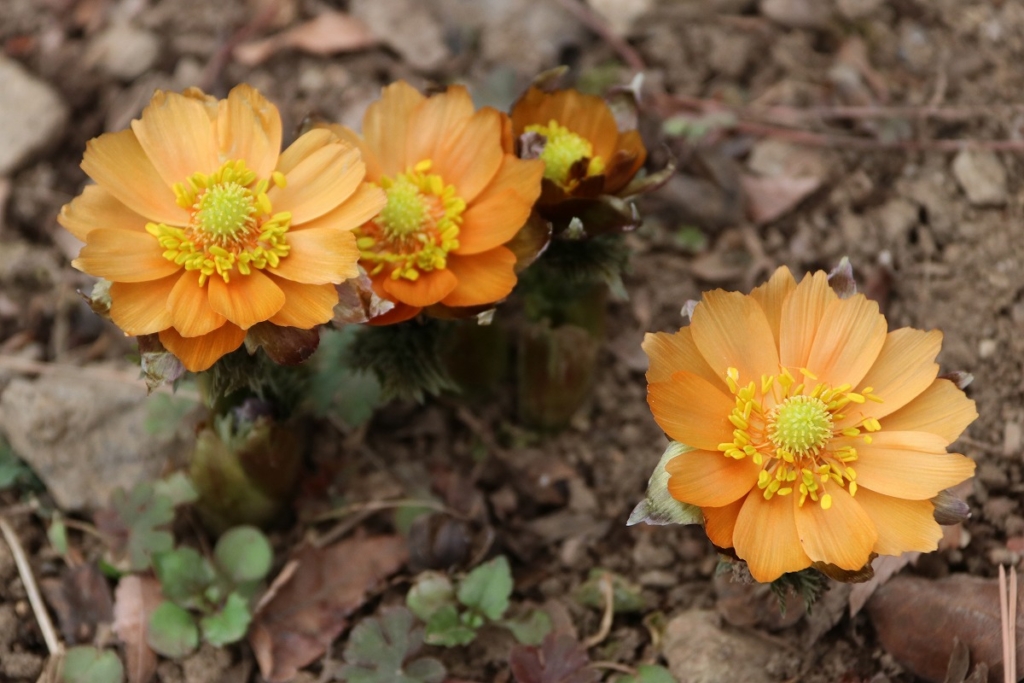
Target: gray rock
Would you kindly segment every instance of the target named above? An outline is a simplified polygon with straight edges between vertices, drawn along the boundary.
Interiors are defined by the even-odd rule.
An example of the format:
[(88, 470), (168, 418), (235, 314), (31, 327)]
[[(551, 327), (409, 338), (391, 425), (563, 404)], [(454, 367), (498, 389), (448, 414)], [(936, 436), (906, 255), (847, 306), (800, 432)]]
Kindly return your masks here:
[(430, 71), (437, 68), (450, 56), (440, 25), (426, 5), (418, 0), (391, 0), (384, 2), (377, 0), (352, 0), (350, 7), (351, 14), (365, 23), (373, 34), (398, 53), (415, 69)]
[(785, 27), (811, 30), (827, 28), (832, 17), (831, 3), (818, 0), (761, 0), (759, 8), (762, 15)]
[(69, 109), (53, 87), (31, 74), (15, 61), (0, 56), (0, 149), (0, 176), (9, 174), (29, 160), (33, 155), (54, 142), (60, 135), (68, 119)]
[(145, 427), (148, 406), (144, 387), (68, 374), (43, 376), (34, 382), (19, 378), (12, 380), (0, 396), (0, 431), (5, 433), (16, 454), (29, 464), (46, 485), (62, 510), (74, 510), (105, 505), (116, 487), (130, 488), (138, 482), (157, 478), (170, 455), (183, 449), (185, 445), (175, 433), (159, 435), (149, 433)]
[(992, 151), (962, 150), (955, 158), (952, 165), (953, 174), (972, 205), (979, 206), (1001, 206), (1007, 202), (1007, 177), (1005, 169), (998, 157)]
[(87, 64), (94, 65), (111, 76), (126, 81), (133, 80), (147, 71), (152, 67), (160, 53), (160, 42), (158, 36), (151, 32), (123, 22), (113, 24), (92, 38), (85, 54)]
[(862, 19), (870, 15), (880, 8), (884, 4), (885, 0), (837, 0), (837, 8), (842, 15), (847, 19), (854, 20)]
[(663, 653), (667, 661), (669, 670), (679, 683), (719, 683), (723, 681), (742, 681), (746, 683), (770, 683), (775, 680), (768, 670), (768, 663), (779, 650), (766, 642), (749, 635), (723, 627), (721, 618), (714, 610), (690, 610), (678, 615), (669, 622), (664, 635)]

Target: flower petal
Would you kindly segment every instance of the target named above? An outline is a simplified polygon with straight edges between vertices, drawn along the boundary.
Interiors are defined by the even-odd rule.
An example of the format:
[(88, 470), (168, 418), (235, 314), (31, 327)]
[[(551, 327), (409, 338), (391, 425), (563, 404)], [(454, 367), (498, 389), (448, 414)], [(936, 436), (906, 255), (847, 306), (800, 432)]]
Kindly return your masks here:
[(675, 333), (662, 332), (645, 334), (642, 347), (649, 359), (649, 368), (646, 374), (647, 381), (651, 383), (668, 381), (676, 372), (685, 371), (696, 374), (723, 392), (727, 391), (727, 387), (723, 380), (724, 375), (720, 376), (710, 367), (695, 345), (690, 327), (684, 327)]
[(832, 502), (829, 509), (823, 509), (820, 503), (807, 499), (804, 505), (795, 505), (796, 525), (803, 548), (812, 561), (828, 563), (850, 571), (861, 569), (868, 561), (878, 539), (878, 533), (872, 520), (856, 501), (843, 487), (829, 485), (828, 490)]
[(421, 273), (417, 281), (411, 281), (403, 278), (395, 279), (386, 276), (382, 281), (382, 286), (388, 298), (412, 306), (421, 308), (435, 304), (447, 297), (458, 285), (457, 277), (448, 269), (437, 269), (432, 271)]
[(320, 217), (348, 199), (362, 183), (365, 173), (365, 166), (361, 160), (358, 149), (334, 137), (331, 142), (314, 151), (286, 173), (287, 184), (284, 188), (274, 185), (266, 192), (275, 212), (290, 212), (292, 216), (291, 223), (295, 225)]
[(421, 312), (422, 308), (408, 305), (400, 302), (396, 302), (394, 308), (384, 313), (369, 320), (367, 324), (373, 326), (381, 326), (399, 323), (413, 318)]
[[(405, 166), (396, 172), (404, 172), (410, 166), (427, 159), (432, 160), (435, 164), (439, 163), (444, 148), (462, 135), (465, 127), (474, 115), (474, 106), (466, 88), (459, 85), (452, 85), (444, 92), (432, 96), (421, 102), (411, 114), (407, 133)], [(446, 183), (451, 183), (454, 179), (441, 174)], [(492, 144), (496, 146), (500, 144), (500, 136)], [(502, 152), (499, 148), (499, 161)], [(434, 172), (439, 172), (435, 165)]]
[(787, 267), (783, 266), (777, 269), (768, 281), (752, 290), (750, 295), (763, 309), (774, 336), (777, 347), (780, 347), (780, 332), (783, 306), (787, 298), (797, 286), (792, 274)]
[(474, 306), (488, 304), (502, 300), (510, 294), (517, 280), (514, 270), (516, 259), (515, 255), (505, 247), (497, 248), (469, 256), (463, 256), (452, 253), (447, 256), (447, 269), (457, 278), (457, 286), (441, 300), (446, 306)]
[(624, 132), (620, 132), (616, 144), (616, 151), (610, 160), (605, 159), (607, 164), (605, 173), (606, 177), (603, 191), (607, 194), (619, 193), (629, 183), (643, 166), (647, 157), (647, 151), (638, 130), (630, 130)]
[(214, 173), (220, 165), (215, 131), (205, 105), (196, 99), (176, 93), (157, 90), (139, 119), (132, 121), (132, 128), (146, 154), (168, 187), (186, 181), (193, 173)]
[(503, 163), (489, 185), (476, 197), (475, 203), (480, 203), (511, 188), (516, 190), (521, 200), (532, 206), (540, 195), (545, 162), (539, 159), (523, 160), (507, 154), (504, 158)]
[(822, 318), (828, 305), (838, 299), (828, 284), (826, 274), (822, 271), (818, 271), (813, 274), (807, 274), (782, 303), (779, 332), (780, 365), (794, 370), (807, 367), (814, 340), (821, 325)]
[(934, 361), (941, 347), (942, 335), (938, 330), (927, 332), (910, 328), (902, 328), (888, 334), (875, 362), (857, 386), (861, 388), (872, 387), (873, 393), (882, 399), (883, 403), (868, 402), (859, 406), (859, 410), (851, 413), (848, 422), (855, 422), (864, 417), (883, 417), (905, 406), (929, 387), (936, 378), (939, 367)]
[(321, 227), (287, 232), (286, 238), (290, 249), (288, 255), (280, 260), (278, 266), (271, 268), (269, 272), (279, 277), (306, 284), (338, 284), (358, 275), (358, 261), (359, 255), (355, 236), (350, 230), (341, 230), (330, 227)]
[(594, 154), (607, 162), (615, 152), (619, 137), (617, 124), (606, 102), (598, 96), (588, 95), (570, 89), (548, 92), (532, 86), (515, 104), (512, 111), (513, 129), (516, 137), (522, 135), (526, 126), (535, 124), (546, 127), (553, 120), (592, 143)]
[(728, 418), (735, 405), (735, 400), (702, 377), (686, 370), (673, 374), (668, 381), (650, 383), (648, 387), (648, 402), (655, 421), (671, 439), (695, 448), (716, 451), (719, 444), (732, 441), (734, 427)]
[(298, 225), (293, 225), (290, 230), (289, 235), (293, 234), (297, 231), (319, 228), (348, 231), (354, 230), (376, 216), (386, 204), (386, 195), (380, 187), (369, 183), (362, 183), (351, 196), (337, 207), (319, 217)]
[(72, 264), (76, 268), (91, 275), (116, 282), (143, 282), (163, 278), (179, 271), (182, 267), (163, 257), (163, 251), (156, 239), (144, 231), (99, 228), (89, 232), (86, 244)]
[(276, 170), (286, 175), (312, 154), (338, 139), (331, 128), (315, 128), (303, 134), (284, 150), (278, 158)]
[(268, 320), (278, 312), (285, 305), (285, 294), (270, 278), (258, 269), (252, 269), (248, 276), (233, 272), (231, 282), (225, 282), (222, 277), (212, 276), (208, 283), (210, 304), (214, 311), (225, 317), (230, 322), (245, 330), (254, 325)]
[(275, 169), (281, 149), (282, 133), (282, 122), (277, 107), (256, 90), (247, 84), (242, 84), (233, 88), (226, 99), (219, 103), (217, 128), (219, 149), (224, 160), (243, 159), (258, 178), (268, 178)]
[(441, 139), (434, 157), (433, 171), (442, 177), (446, 183), (454, 185), (458, 196), (468, 203), (472, 202), (495, 177), (502, 165), (506, 155), (501, 145), (502, 124), (504, 115), (489, 107), (474, 113), (457, 134)]
[(884, 317), (880, 314), (877, 303), (860, 295), (847, 299), (834, 301), (828, 305), (822, 318), (806, 366), (817, 375), (820, 381), (834, 386), (846, 383), (856, 386), (865, 376), (878, 357), (887, 335), (887, 325)]
[(406, 171), (406, 167), (419, 161), (407, 159), (408, 132), (411, 126), (413, 112), (426, 98), (406, 82), (398, 81), (384, 88), (380, 99), (369, 105), (364, 116), (362, 133), (368, 147), (375, 152), (383, 175), (391, 176)]
[[(730, 504), (722, 507), (706, 507), (702, 508), (705, 524), (705, 531), (714, 545), (720, 548), (731, 548), (734, 544), (734, 531), (739, 513), (746, 499), (742, 497)], [(751, 495), (760, 495), (759, 490)]]
[(86, 174), (130, 209), (150, 220), (176, 226), (185, 226), (189, 219), (188, 213), (177, 205), (171, 186), (164, 181), (144, 151), (134, 133), (130, 129), (118, 132), (105, 134), (91, 140), (87, 143), (81, 167)]
[(125, 334), (136, 336), (156, 333), (170, 327), (173, 321), (168, 302), (170, 294), (180, 275), (177, 274), (161, 279), (137, 283), (113, 282), (110, 288), (110, 297), (111, 301), (110, 314), (112, 320)]
[(508, 188), (503, 192), (472, 204), (463, 215), (463, 224), (460, 229), (458, 238), (459, 246), (453, 253), (464, 255), (472, 255), (493, 249), (510, 241), (525, 223), (532, 209), (532, 205), (523, 201), (516, 189)]
[(183, 337), (172, 327), (160, 332), (159, 337), (163, 346), (180, 360), (190, 372), (200, 372), (208, 369), (223, 356), (239, 348), (245, 339), (246, 332), (234, 325), (228, 323), (207, 334), (195, 337)]
[(978, 416), (974, 400), (969, 399), (952, 381), (940, 378), (935, 380), (929, 387), (903, 407), (882, 419), (881, 424), (884, 431), (915, 431), (928, 432), (940, 436), (949, 444), (955, 441), (962, 433)]
[(170, 308), (173, 320), (173, 326), (181, 336), (190, 338), (205, 335), (223, 326), (227, 318), (213, 310), (209, 300), (208, 290), (204, 287), (199, 286), (199, 271), (185, 271), (172, 289), (167, 304)]
[(311, 329), (315, 326), (329, 322), (334, 316), (334, 306), (339, 302), (339, 295), (335, 284), (310, 285), (298, 283), (271, 275), (271, 279), (284, 292), (285, 304), (269, 321), (275, 325), (305, 329)]
[(910, 500), (930, 499), (944, 489), (952, 487), (973, 475), (975, 463), (964, 455), (945, 452), (946, 442), (943, 437), (925, 432), (891, 432), (883, 431), (872, 435), (872, 444), (865, 444), (862, 438), (840, 438), (832, 440), (836, 447), (847, 445), (856, 447), (858, 458), (853, 464), (858, 486), (880, 493)]
[(676, 500), (701, 507), (721, 507), (731, 504), (745, 495), (756, 485), (759, 468), (748, 458), (737, 460), (725, 456), (721, 453), (704, 450), (693, 450), (682, 454), (670, 460), (665, 467), (670, 476), (668, 490)]
[(741, 385), (753, 380), (758, 381), (765, 374), (775, 375), (779, 369), (779, 359), (772, 332), (764, 312), (755, 300), (739, 293), (715, 290), (706, 293), (694, 311), (690, 327), (696, 345), (711, 367), (724, 375), (726, 370), (731, 367), (738, 368)]
[(801, 544), (796, 524), (795, 512), (796, 504), (793, 496), (776, 496), (767, 501), (760, 490), (754, 490), (747, 496), (737, 518), (733, 535), (734, 547), (738, 556), (746, 561), (754, 579), (761, 582), (772, 582), (784, 573), (799, 571), (810, 566), (811, 561)]
[(361, 157), (366, 167), (365, 181), (378, 183), (382, 175), (381, 165), (376, 153), (367, 143), (365, 139), (353, 130), (339, 124), (331, 124), (321, 123), (315, 124), (317, 128), (322, 128), (328, 130), (341, 139), (351, 144), (360, 150)]
[(76, 237), (84, 242), (91, 231), (98, 228), (106, 228), (122, 230), (144, 231), (147, 219), (130, 209), (110, 192), (97, 185), (87, 185), (79, 196), (63, 206), (57, 220), (64, 227)]
[(899, 555), (907, 551), (930, 552), (936, 550), (944, 532), (934, 518), (934, 505), (928, 500), (906, 500), (877, 493), (861, 487), (857, 492), (854, 499), (871, 519), (879, 533), (873, 551), (882, 555)]

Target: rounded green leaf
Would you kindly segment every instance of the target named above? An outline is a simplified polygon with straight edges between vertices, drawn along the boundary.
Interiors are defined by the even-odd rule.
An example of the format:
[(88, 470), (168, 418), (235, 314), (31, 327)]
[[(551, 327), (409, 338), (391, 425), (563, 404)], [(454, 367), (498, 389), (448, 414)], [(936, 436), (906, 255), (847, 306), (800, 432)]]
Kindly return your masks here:
[(201, 603), (203, 595), (215, 577), (208, 561), (193, 548), (182, 547), (165, 553), (159, 553), (153, 557), (153, 564), (156, 575), (161, 584), (162, 592), (165, 598), (182, 606), (195, 606)]
[(217, 564), (225, 574), (237, 583), (257, 581), (265, 577), (270, 569), (273, 557), (272, 549), (266, 536), (256, 528), (251, 526), (238, 526), (224, 533), (218, 541), (214, 551), (214, 556)]
[(237, 593), (231, 593), (221, 610), (200, 620), (203, 638), (207, 642), (215, 646), (219, 647), (236, 642), (244, 637), (251, 621), (251, 614), (246, 600)]
[(96, 648), (87, 646), (72, 647), (66, 652), (61, 675), (61, 683), (123, 683), (124, 677), (124, 671), (120, 660), (113, 651), (101, 651)]
[(455, 592), (451, 582), (444, 574), (428, 571), (420, 574), (415, 580), (414, 584), (407, 594), (406, 603), (409, 609), (420, 619), (425, 622), (429, 621), (433, 614), (443, 606), (455, 604)]
[(471, 571), (460, 584), (457, 595), (459, 602), (492, 620), (501, 619), (508, 607), (513, 585), (510, 567), (505, 556), (499, 556)]
[(151, 616), (147, 636), (147, 641), (151, 648), (160, 654), (172, 658), (179, 658), (189, 655), (199, 644), (199, 630), (190, 613), (184, 609), (170, 602), (165, 601), (158, 606)]

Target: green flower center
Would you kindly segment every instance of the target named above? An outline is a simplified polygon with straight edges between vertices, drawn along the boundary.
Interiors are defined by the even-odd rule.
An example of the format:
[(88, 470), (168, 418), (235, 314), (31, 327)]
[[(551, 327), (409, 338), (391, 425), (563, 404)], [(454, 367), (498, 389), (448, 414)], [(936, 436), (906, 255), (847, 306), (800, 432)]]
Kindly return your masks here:
[(447, 253), (459, 247), (459, 235), (467, 203), (456, 194), (455, 186), (445, 184), (440, 175), (429, 173), (433, 163), (429, 160), (422, 160), (409, 171), (392, 177), (382, 177), (379, 182), (387, 197), (385, 208), (373, 219), (356, 230), (357, 244), (365, 266), (372, 276), (386, 270), (393, 279), (417, 280), (421, 273), (447, 268)]
[(190, 220), (186, 227), (169, 226), (162, 223), (147, 223), (146, 229), (164, 249), (163, 256), (188, 270), (200, 270), (199, 285), (204, 285), (209, 277), (216, 274), (228, 283), (233, 274), (249, 275), (253, 269), (275, 268), (290, 250), (285, 237), (291, 226), (291, 212), (274, 213), (267, 192), (271, 182), (282, 189), (286, 184), (285, 176), (279, 172), (273, 173), (271, 178), (257, 181), (256, 174), (248, 168), (243, 160), (227, 161), (213, 174), (196, 173), (173, 187), (177, 204), (189, 212)]
[(525, 131), (543, 135), (546, 139), (543, 150), (540, 155), (545, 164), (544, 177), (568, 190), (573, 183), (569, 179), (571, 169), (579, 160), (589, 159), (586, 176), (597, 175), (604, 171), (605, 165), (601, 157), (595, 157), (593, 147), (590, 141), (562, 126), (556, 120), (551, 120), (547, 126), (531, 125), (526, 127)]
[(821, 449), (833, 434), (833, 418), (826, 404), (820, 399), (812, 396), (798, 395), (788, 398), (775, 408), (768, 422), (768, 437), (776, 447), (798, 456), (810, 455)]

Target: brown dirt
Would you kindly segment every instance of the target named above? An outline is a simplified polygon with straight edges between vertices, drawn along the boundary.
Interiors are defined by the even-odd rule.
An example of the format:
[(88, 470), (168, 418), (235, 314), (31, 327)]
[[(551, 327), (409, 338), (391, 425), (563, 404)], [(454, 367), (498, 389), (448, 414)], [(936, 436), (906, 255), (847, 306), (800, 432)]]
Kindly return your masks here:
[[(449, 399), (383, 410), (366, 433), (343, 437), (326, 428), (314, 449), (317, 463), (333, 462), (335, 492), (357, 500), (369, 491), (416, 493), (412, 483), (474, 473), (496, 531), (495, 547), (513, 557), (519, 598), (561, 603), (582, 635), (597, 631), (601, 615), (566, 598), (594, 566), (610, 569), (638, 583), (652, 609), (670, 617), (688, 608), (714, 608), (726, 591), (712, 580), (716, 558), (701, 529), (623, 526), (666, 442), (646, 408), (642, 333), (679, 328), (681, 304), (711, 287), (748, 288), (781, 263), (796, 271), (827, 268), (848, 255), (895, 327), (908, 326), (943, 330), (942, 371), (967, 370), (976, 377), (968, 391), (981, 414), (958, 445), (979, 464), (970, 499), (969, 542), (922, 561), (917, 570), (933, 577), (957, 571), (992, 577), (999, 562), (1017, 564), (1024, 528), (1021, 461), (1024, 420), (1024, 165), (1018, 152), (995, 155), (1006, 176), (1005, 201), (989, 206), (972, 205), (955, 177), (952, 152), (892, 148), (856, 151), (812, 148), (805, 160), (822, 185), (784, 217), (757, 228), (737, 215), (738, 173), (757, 139), (727, 134), (706, 136), (696, 147), (668, 139), (690, 181), (713, 179), (698, 207), (681, 184), (671, 184), (642, 205), (650, 219), (629, 241), (636, 253), (626, 283), (631, 300), (609, 304), (609, 336), (593, 396), (563, 433), (542, 439), (516, 425), (509, 397), (471, 405)], [(530, 78), (517, 53), (534, 49), (529, 41), (506, 45), (471, 12), (457, 14), (458, 2), (425, 1), (443, 31), (450, 57), (429, 73), (385, 47), (331, 58), (283, 51), (257, 67), (215, 63), (227, 40), (255, 16), (255, 2), (11, 0), (5, 4), (0, 43), (7, 54), (56, 87), (73, 111), (68, 125), (45, 154), (35, 156), (9, 177), (10, 193), (0, 226), (0, 245), (24, 258), (0, 260), (0, 353), (41, 361), (80, 364), (123, 357), (130, 346), (112, 326), (99, 323), (73, 292), (90, 281), (67, 264), (76, 249), (53, 220), (60, 206), (78, 192), (85, 178), (77, 166), (86, 140), (136, 117), (154, 87), (180, 88), (198, 83), (219, 96), (237, 81), (255, 84), (280, 106), (289, 131), (312, 111), (353, 125), (383, 83), (404, 77), (419, 85), (465, 80), (490, 101), (506, 104)], [(1024, 90), (1024, 8), (1013, 1), (952, 0), (846, 1), (818, 27), (797, 27), (806, 14), (768, 19), (749, 0), (679, 1), (632, 3), (646, 7), (627, 34), (647, 64), (650, 89), (735, 104), (981, 106), (991, 110), (957, 121), (909, 116), (837, 121), (816, 130), (888, 140), (1020, 138), (1022, 119), (993, 105), (1013, 103)], [(875, 642), (865, 614), (842, 623), (809, 647), (806, 623), (765, 637), (781, 638), (788, 656), (770, 666), (773, 679), (866, 681), (881, 673), (893, 681), (913, 681)], [(494, 0), (492, 6), (518, 6), (524, 32), (538, 43), (544, 69), (564, 59), (583, 82), (627, 78), (610, 47), (542, 0)], [(33, 681), (44, 651), (22, 589), (0, 543), (0, 645), (13, 655), (0, 668), (3, 680)], [(151, 69), (128, 81), (112, 77), (85, 59), (89, 46), (117, 14), (152, 32), (160, 47)], [(621, 615), (592, 658), (633, 666), (658, 655), (640, 615)], [(507, 640), (487, 636), (464, 652), (443, 654), (452, 676), (472, 680), (507, 680)], [(43, 574), (58, 570), (37, 526), (19, 526)], [(198, 663), (161, 666), (161, 680), (213, 681)], [(658, 111), (647, 110), (643, 127), (655, 161), (664, 158)], [(282, 1), (304, 18), (329, 5), (345, 10), (345, 2)], [(202, 652), (218, 673), (250, 656), (235, 647), (229, 659)], [(849, 56), (854, 40), (863, 41), (868, 63)], [(704, 247), (681, 230), (694, 224), (704, 236)], [(384, 595), (385, 604), (401, 601), (403, 584)], [(543, 6), (558, 21), (530, 21)], [(0, 368), (0, 392), (13, 373)], [(726, 173), (708, 173), (717, 160)]]

